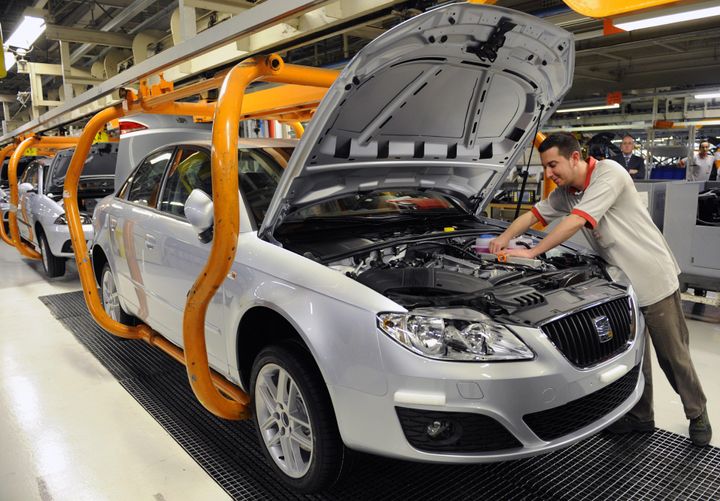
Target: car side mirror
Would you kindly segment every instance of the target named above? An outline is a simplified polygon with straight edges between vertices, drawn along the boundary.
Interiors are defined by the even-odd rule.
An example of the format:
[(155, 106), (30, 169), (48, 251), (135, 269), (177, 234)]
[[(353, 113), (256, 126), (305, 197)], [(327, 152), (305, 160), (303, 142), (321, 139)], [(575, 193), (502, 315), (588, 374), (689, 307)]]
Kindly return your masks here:
[(187, 219), (198, 233), (198, 237), (203, 243), (207, 243), (211, 241), (213, 237), (213, 226), (214, 212), (212, 199), (202, 190), (197, 188), (192, 190), (184, 205), (184, 212)]
[(31, 183), (26, 182), (19, 184), (18, 189), (18, 190), (20, 194), (31, 193), (37, 193), (37, 190)]

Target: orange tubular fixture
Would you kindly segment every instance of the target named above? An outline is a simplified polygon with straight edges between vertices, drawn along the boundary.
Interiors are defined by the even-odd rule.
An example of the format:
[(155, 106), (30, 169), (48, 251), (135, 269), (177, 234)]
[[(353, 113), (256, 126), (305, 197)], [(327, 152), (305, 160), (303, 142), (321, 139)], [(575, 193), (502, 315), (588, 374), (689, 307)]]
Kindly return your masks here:
[[(14, 246), (13, 242), (6, 232), (4, 224), (1, 223), (4, 219), (5, 211), (0, 211), (0, 238), (9, 245)], [(12, 143), (0, 149), (0, 171), (2, 168), (3, 162), (8, 155), (12, 153), (16, 145)]]
[(304, 132), (304, 128), (300, 121), (294, 121), (287, 124), (291, 127), (295, 134), (298, 139), (301, 138)]
[(248, 83), (259, 80), (326, 87), (330, 87), (340, 73), (336, 71), (285, 65), (279, 56), (272, 55), (265, 58), (247, 61), (235, 66), (228, 74), (220, 90), (213, 126), (211, 158), (214, 207), (214, 236), (208, 260), (189, 292), (184, 312), (183, 327), (183, 338), (189, 379), (195, 395), (203, 405), (217, 416), (229, 419), (239, 419), (249, 414), (246, 404), (231, 401), (221, 395), (211, 383), (205, 340), (205, 321), (207, 308), (212, 298), (223, 282), (233, 263), (239, 233), (238, 166), (237, 144), (243, 97)]
[[(126, 115), (119, 105), (104, 110), (95, 115), (85, 127), (69, 165), (64, 186), (65, 210), (72, 243), (86, 303), (93, 318), (100, 326), (112, 334), (128, 339), (140, 339), (163, 350), (181, 363), (186, 363), (182, 351), (146, 325), (130, 326), (114, 321), (105, 311), (98, 295), (93, 270), (79, 217), (77, 194), (78, 184), (84, 163), (96, 134), (108, 122)], [(247, 395), (217, 373), (210, 373), (212, 381), (221, 391), (235, 400), (247, 403)]]
[(8, 177), (10, 193), (10, 204), (9, 223), (12, 245), (15, 246), (22, 256), (32, 259), (41, 259), (41, 255), (36, 251), (22, 242), (19, 232), (16, 212), (19, 200), (17, 181), (17, 168), (20, 159), (28, 148), (36, 146), (45, 147), (73, 147), (77, 142), (77, 138), (65, 137), (43, 137), (31, 136), (20, 143), (11, 156), (8, 166)]
[[(181, 89), (156, 96), (138, 96), (131, 91), (127, 92), (124, 104), (105, 109), (93, 117), (84, 128), (70, 163), (64, 186), (65, 209), (78, 269), (88, 309), (97, 323), (110, 333), (126, 338), (141, 339), (159, 348), (186, 365), (191, 386), (198, 400), (216, 416), (226, 419), (244, 419), (251, 416), (249, 395), (209, 368), (205, 338), (205, 320), (208, 304), (230, 270), (235, 255), (239, 229), (238, 168), (237, 148), (239, 123), (242, 115), (242, 102), (246, 87), (250, 82), (260, 79), (269, 81), (329, 88), (338, 76), (338, 71), (284, 65), (281, 57), (274, 55), (263, 59), (246, 61), (233, 68), (225, 77), (217, 104), (175, 102), (178, 96), (187, 97), (193, 90)], [(105, 312), (98, 294), (89, 254), (80, 222), (77, 195), (79, 178), (93, 139), (106, 123), (124, 116), (142, 112), (201, 116), (214, 118), (211, 155), (214, 208), (214, 235), (208, 261), (188, 294), (183, 321), (183, 336), (184, 352), (165, 339), (146, 325), (128, 326), (115, 321)], [(296, 131), (302, 133), (302, 127), (298, 122)]]

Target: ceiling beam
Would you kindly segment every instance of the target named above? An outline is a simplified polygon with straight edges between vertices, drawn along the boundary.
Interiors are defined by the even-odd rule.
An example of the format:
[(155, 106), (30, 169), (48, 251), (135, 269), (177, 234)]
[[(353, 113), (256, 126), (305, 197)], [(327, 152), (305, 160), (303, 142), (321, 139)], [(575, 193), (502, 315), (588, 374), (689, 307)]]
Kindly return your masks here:
[(238, 14), (255, 5), (251, 2), (243, 0), (185, 0), (185, 5), (189, 7), (201, 8), (207, 10), (233, 14)]
[(87, 29), (75, 28), (50, 24), (46, 25), (45, 37), (50, 40), (54, 40), (79, 43), (84, 43), (124, 48), (132, 48), (132, 37), (123, 33), (111, 32)]

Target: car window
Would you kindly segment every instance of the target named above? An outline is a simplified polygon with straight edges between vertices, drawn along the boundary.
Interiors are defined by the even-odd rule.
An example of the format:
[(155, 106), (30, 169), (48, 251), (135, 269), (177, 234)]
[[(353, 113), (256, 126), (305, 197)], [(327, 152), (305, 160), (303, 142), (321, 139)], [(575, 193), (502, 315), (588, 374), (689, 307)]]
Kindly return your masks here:
[(128, 181), (127, 197), (127, 201), (151, 207), (155, 207), (157, 203), (159, 193), (162, 179), (165, 169), (172, 156), (173, 149), (167, 149), (153, 154), (147, 157), (136, 170)]
[(261, 225), (282, 174), (283, 169), (275, 158), (268, 153), (260, 150), (240, 150), (238, 162), (239, 172), (239, 185), (257, 226)]
[(169, 170), (159, 207), (159, 210), (184, 218), (184, 205), (192, 190), (197, 188), (202, 190), (212, 197), (211, 166), (210, 154), (206, 150), (187, 148), (182, 148), (175, 158), (174, 163)]

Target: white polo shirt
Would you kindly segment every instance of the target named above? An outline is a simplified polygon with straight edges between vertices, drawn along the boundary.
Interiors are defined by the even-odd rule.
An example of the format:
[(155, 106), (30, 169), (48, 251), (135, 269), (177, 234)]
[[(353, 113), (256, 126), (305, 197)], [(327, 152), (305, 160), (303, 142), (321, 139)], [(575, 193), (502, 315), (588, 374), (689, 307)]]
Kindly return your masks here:
[(688, 181), (708, 181), (714, 164), (714, 159), (712, 155), (708, 154), (703, 158), (700, 157), (698, 153), (696, 153), (693, 158), (693, 165), (687, 167), (686, 177)]
[(680, 270), (663, 236), (655, 225), (640, 198), (631, 177), (621, 165), (612, 160), (597, 161), (590, 157), (584, 189), (581, 193), (570, 187), (558, 187), (544, 200), (535, 205), (531, 212), (545, 225), (555, 219), (575, 214), (587, 220), (582, 230), (595, 251), (609, 263), (618, 267), (628, 276), (636, 292), (640, 306), (649, 306), (671, 295), (679, 286), (678, 275)]

